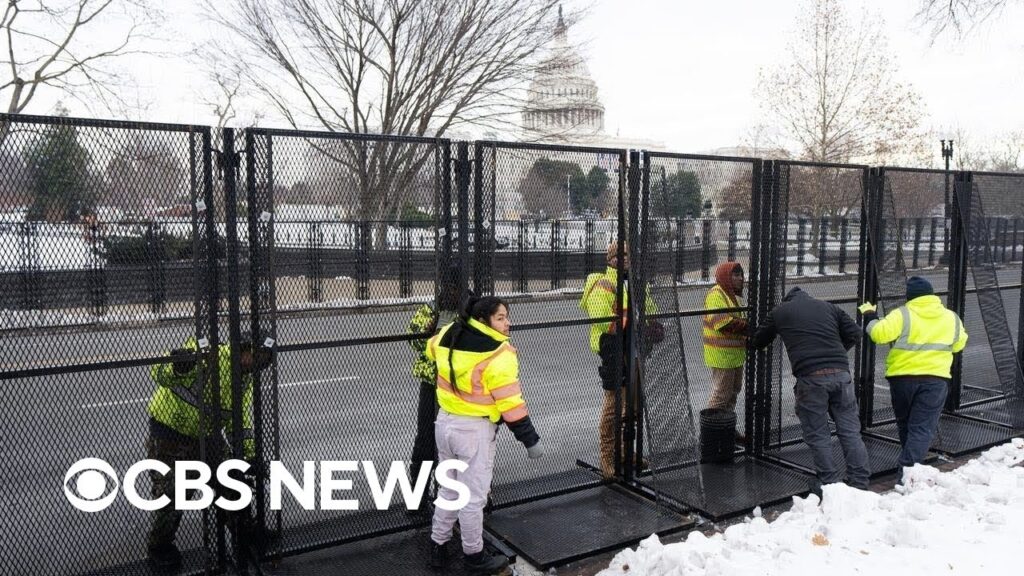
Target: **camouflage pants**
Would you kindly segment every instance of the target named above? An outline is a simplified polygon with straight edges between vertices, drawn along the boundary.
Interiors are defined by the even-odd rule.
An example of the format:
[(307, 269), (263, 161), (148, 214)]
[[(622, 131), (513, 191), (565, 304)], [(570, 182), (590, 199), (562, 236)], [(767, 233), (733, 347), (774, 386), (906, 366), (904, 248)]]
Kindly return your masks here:
[[(165, 476), (154, 471), (149, 472), (152, 484), (151, 495), (154, 500), (165, 495), (173, 501), (175, 489), (173, 468), (177, 460), (200, 460), (199, 442), (195, 440), (187, 442), (179, 440), (150, 436), (147, 442), (147, 458), (160, 461), (173, 469)], [(150, 550), (165, 548), (173, 545), (182, 517), (183, 512), (177, 509), (171, 504), (152, 512), (151, 525), (147, 543)], [(190, 493), (187, 497), (195, 496)]]

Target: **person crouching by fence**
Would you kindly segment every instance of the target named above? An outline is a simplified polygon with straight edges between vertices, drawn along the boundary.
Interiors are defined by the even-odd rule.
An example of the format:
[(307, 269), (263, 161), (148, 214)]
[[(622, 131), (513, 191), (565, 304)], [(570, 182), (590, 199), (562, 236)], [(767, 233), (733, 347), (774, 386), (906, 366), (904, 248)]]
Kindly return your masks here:
[[(457, 320), (444, 327), (428, 343), (427, 356), (436, 362), (437, 380), (437, 397), (440, 408), (435, 425), (436, 441), (439, 461), (458, 459), (469, 465), (465, 471), (455, 473), (455, 479), (470, 488), (470, 501), (462, 510), (451, 511), (436, 507), (433, 513), (430, 564), (434, 569), (443, 569), (447, 563), (447, 543), (451, 539), (456, 519), (460, 524), (464, 566), (474, 574), (492, 574), (507, 568), (507, 558), (489, 554), (483, 547), (483, 514), (492, 478), (498, 423), (503, 421), (526, 448), (529, 458), (540, 458), (545, 452), (531, 421), (519, 384), (517, 351), (509, 342), (510, 321), (508, 304), (498, 298), (490, 296), (469, 300)], [(438, 496), (446, 500), (455, 500), (458, 494), (452, 489), (441, 487)]]
[[(709, 313), (704, 316), (703, 335), (703, 348), (705, 364), (710, 370), (713, 387), (708, 404), (709, 409), (734, 411), (738, 395), (742, 388), (743, 370), (745, 359), (748, 324), (744, 313), (739, 311)], [(705, 302), (705, 310), (723, 310), (743, 307), (744, 271), (738, 262), (724, 262), (717, 267), (715, 274), (716, 284), (708, 293)], [(745, 441), (745, 437), (737, 431), (736, 440), (741, 443)]]
[[(204, 380), (208, 351), (200, 348), (194, 338), (188, 338), (183, 347), (171, 351), (167, 361), (153, 366), (151, 376), (157, 387), (148, 405), (150, 416), (146, 458), (161, 461), (173, 470), (165, 475), (151, 470), (153, 500), (165, 495), (173, 499), (175, 495), (174, 463), (180, 460), (201, 460), (200, 442), (206, 442), (207, 451), (221, 452), (221, 456), (230, 458), (222, 434), (232, 431), (232, 385), (231, 350), (228, 344), (219, 345), (217, 352), (219, 385), (219, 400), (213, 396), (213, 390)], [(170, 505), (154, 510), (147, 540), (148, 563), (158, 572), (176, 571), (182, 562), (175, 540), (183, 512)], [(248, 335), (244, 335), (239, 350), (243, 387), (241, 403), (244, 460), (254, 466), (255, 451), (252, 404), (253, 392), (253, 373), (268, 367), (272, 359), (271, 349), (254, 345)], [(250, 543), (278, 536), (271, 531), (255, 525), (252, 517), (242, 517), (240, 526)], [(210, 410), (219, 407), (221, 412), (221, 429), (215, 431), (210, 422), (212, 416), (207, 414), (203, 423), (200, 410)]]

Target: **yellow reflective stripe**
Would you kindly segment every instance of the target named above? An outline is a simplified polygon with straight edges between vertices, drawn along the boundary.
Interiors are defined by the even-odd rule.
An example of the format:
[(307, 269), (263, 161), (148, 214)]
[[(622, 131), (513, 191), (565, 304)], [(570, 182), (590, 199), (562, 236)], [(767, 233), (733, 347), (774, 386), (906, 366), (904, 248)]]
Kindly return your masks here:
[(482, 405), (494, 405), (495, 401), (494, 398), (488, 395), (483, 395), (468, 393), (464, 393), (460, 391), (455, 391), (450, 383), (442, 376), (438, 375), (436, 380), (438, 388), (460, 399), (473, 404)]
[(520, 382), (516, 381), (509, 384), (496, 388), (491, 391), (491, 396), (496, 400), (500, 400), (521, 394)]
[(525, 402), (513, 408), (502, 412), (502, 419), (506, 422), (516, 422), (528, 416), (527, 408)]
[(953, 344), (927, 343), (923, 343), (913, 344), (909, 342), (910, 332), (911, 317), (908, 309), (904, 306), (899, 308), (903, 321), (903, 327), (899, 338), (893, 343), (892, 348), (894, 349), (910, 351), (929, 351), (952, 352), (953, 346), (957, 341), (959, 337), (960, 328), (958, 318), (955, 322), (954, 335)]
[(744, 340), (740, 340), (708, 335), (703, 335), (703, 343), (708, 346), (722, 348), (745, 348), (746, 344)]

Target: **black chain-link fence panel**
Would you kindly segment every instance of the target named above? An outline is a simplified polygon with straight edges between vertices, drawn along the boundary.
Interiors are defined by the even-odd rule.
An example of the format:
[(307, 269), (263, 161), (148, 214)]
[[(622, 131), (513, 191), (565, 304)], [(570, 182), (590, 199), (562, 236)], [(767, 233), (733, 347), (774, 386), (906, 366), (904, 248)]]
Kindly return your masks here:
[[(766, 239), (765, 253), (772, 276), (763, 282), (773, 282), (771, 300), (766, 302), (765, 313), (780, 303), (790, 289), (799, 287), (810, 295), (839, 305), (854, 319), (860, 279), (864, 273), (861, 252), (862, 223), (861, 219), (866, 170), (864, 166), (818, 164), (785, 161), (777, 163), (777, 198), (771, 212), (772, 232)], [(801, 431), (795, 408), (794, 388), (795, 382), (788, 358), (780, 339), (768, 351), (770, 361), (768, 410), (770, 447), (780, 447), (801, 438)], [(859, 347), (850, 350), (850, 369), (855, 370)]]
[[(424, 340), (411, 334), (411, 320), (426, 304), (436, 308), (439, 291), (455, 292), (444, 313), (450, 321), (458, 296), (458, 276), (468, 279), (458, 262), (459, 222), (454, 187), (458, 169), (449, 143), (444, 140), (252, 129), (245, 132), (243, 181), (239, 189), (240, 253), (250, 253), (241, 277), (249, 279), (241, 314), (249, 320), (245, 325), (260, 342), (271, 339), (276, 351), (276, 367), (258, 380), (254, 402), (264, 424), (255, 429), (264, 462), (277, 459), (296, 479), (303, 479), (303, 462), (355, 460), (372, 462), (381, 478), (388, 474), (393, 461), (410, 461), (417, 430), (417, 408), (422, 386), (411, 370), (420, 353), (411, 345)], [(356, 473), (352, 489), (343, 495), (358, 502), (358, 510), (332, 510), (318, 503), (314, 510), (305, 509), (289, 494), (283, 494), (281, 511), (271, 510), (269, 495), (264, 489), (260, 499), (267, 527), (282, 528), (281, 553), (316, 548), (425, 523), (426, 516), (409, 514), (398, 490), (386, 510), (377, 510), (366, 477)], [(444, 287), (434, 284), (449, 268), (459, 270)], [(433, 438), (433, 417), (423, 423)], [(318, 471), (315, 490), (321, 492)]]
[[(592, 318), (581, 302), (590, 275), (605, 275), (609, 268), (606, 258), (608, 247), (625, 231), (627, 156), (624, 150), (560, 146), (480, 142), (474, 148), (476, 167), (471, 211), (474, 224), (474, 285), (481, 293), (498, 295), (509, 302), (513, 324), (511, 341), (518, 351), (521, 388), (532, 419), (547, 452), (543, 459), (529, 461), (522, 446), (508, 432), (500, 431), (491, 493), (495, 505), (509, 505), (595, 484), (600, 478), (600, 424), (606, 396), (598, 370), (602, 360), (590, 348), (591, 329), (598, 324), (607, 325), (612, 317)], [(608, 428), (612, 433), (621, 421), (612, 410)], [(612, 268), (611, 285), (618, 284), (618, 268)], [(620, 473), (625, 454), (621, 445), (618, 451)]]
[[(897, 168), (887, 168), (872, 170), (867, 223), (872, 270), (866, 272), (873, 275), (866, 279), (868, 290), (864, 300), (875, 302), (876, 294), (879, 314), (883, 316), (905, 303), (906, 281), (909, 276), (921, 276), (931, 283), (937, 295), (945, 299), (948, 294), (949, 259), (951, 252), (947, 217), (953, 183), (953, 175), (941, 171)], [(867, 388), (860, 394), (866, 421), (869, 425), (890, 422), (895, 418), (884, 370), (888, 346), (870, 348), (864, 359), (875, 368), (860, 381)]]
[(962, 378), (961, 406), (980, 406), (997, 401), (1009, 409), (999, 422), (1019, 427), (1024, 426), (1024, 413), (1021, 408), (1024, 397), (1024, 382), (1014, 338), (1019, 332), (1020, 283), (1018, 266), (1012, 264), (1013, 249), (1006, 255), (1008, 242), (1014, 242), (1009, 234), (1010, 222), (1024, 212), (1024, 176), (975, 173), (966, 175), (957, 197), (965, 241), (967, 273), (964, 318), (965, 327), (971, 339), (962, 359)]
[[(709, 311), (707, 304), (708, 293), (715, 285), (715, 270), (723, 262), (738, 262), (749, 280), (751, 276), (751, 194), (760, 173), (757, 160), (716, 158), (658, 153), (645, 154), (643, 197), (643, 259), (637, 263), (650, 290), (653, 306), (643, 312), (647, 323), (656, 322), (662, 326), (661, 342), (651, 339), (652, 330), (645, 330), (641, 343), (645, 407), (644, 450), (654, 472), (700, 461), (700, 411), (707, 407), (715, 385), (705, 360), (703, 336), (705, 316), (729, 312)], [(738, 433), (747, 433), (746, 389), (738, 390), (735, 408)], [(738, 300), (738, 308), (748, 308), (746, 290)]]
[[(211, 191), (210, 128), (21, 116), (1, 116), (0, 121), (0, 157), (4, 158), (0, 194), (3, 294), (0, 358), (0, 433), (4, 437), (2, 489), (5, 503), (2, 524), (6, 552), (0, 560), (3, 573), (61, 574), (110, 571), (146, 574), (147, 543), (155, 514), (132, 507), (124, 497), (120, 479), (131, 464), (156, 455), (149, 431), (150, 410), (158, 408), (151, 371), (166, 360), (165, 354), (190, 339), (216, 343), (216, 302), (209, 297), (216, 289), (216, 233)], [(186, 569), (199, 570), (216, 565), (220, 531), (211, 512), (186, 512), (175, 535)], [(223, 443), (202, 447), (198, 440), (178, 444), (179, 459), (206, 459), (214, 466), (223, 456)], [(185, 355), (200, 366), (190, 381), (195, 390), (212, 389), (214, 369), (203, 370), (216, 355)], [(86, 513), (72, 506), (71, 501), (98, 503), (113, 499), (100, 511)], [(143, 498), (151, 498), (150, 476), (143, 474), (133, 486)], [(82, 458), (99, 458), (105, 465), (72, 466)], [(217, 427), (216, 417), (202, 425)]]

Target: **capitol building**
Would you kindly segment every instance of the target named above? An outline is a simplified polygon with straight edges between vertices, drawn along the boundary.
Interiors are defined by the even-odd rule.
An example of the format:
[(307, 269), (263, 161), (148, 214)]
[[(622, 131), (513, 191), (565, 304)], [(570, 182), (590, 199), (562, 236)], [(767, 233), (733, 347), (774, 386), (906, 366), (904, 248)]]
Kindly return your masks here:
[(538, 70), (527, 91), (527, 98), (522, 115), (520, 140), (530, 142), (654, 150), (666, 150), (663, 142), (634, 138), (624, 138), (607, 134), (605, 123), (605, 108), (600, 99), (598, 86), (592, 78), (586, 62), (577, 49), (569, 43), (568, 32), (560, 9), (554, 39), (547, 55), (538, 66)]

